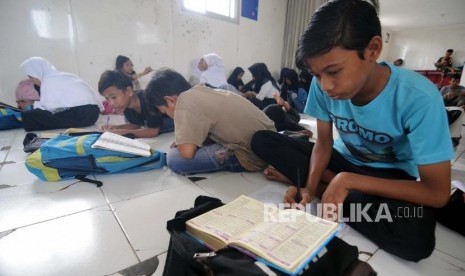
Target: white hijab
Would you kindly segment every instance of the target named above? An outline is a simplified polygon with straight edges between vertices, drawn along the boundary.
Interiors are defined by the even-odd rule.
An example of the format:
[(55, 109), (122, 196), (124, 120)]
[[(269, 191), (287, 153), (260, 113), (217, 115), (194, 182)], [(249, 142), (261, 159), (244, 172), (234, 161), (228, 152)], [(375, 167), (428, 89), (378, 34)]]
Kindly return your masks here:
[(67, 108), (85, 105), (98, 105), (101, 111), (103, 110), (102, 99), (89, 85), (76, 75), (59, 71), (46, 59), (39, 57), (31, 57), (23, 62), (20, 67), (26, 75), (39, 79), (41, 81), (40, 90), (40, 101), (36, 101), (34, 104), (34, 108), (39, 108), (45, 110), (52, 111), (61, 108)]
[(202, 57), (208, 65), (208, 69), (202, 72), (200, 79), (200, 83), (207, 83), (212, 86), (219, 87), (227, 83), (225, 75), (225, 71), (223, 63), (222, 58), (216, 54), (212, 53), (211, 54), (207, 54)]

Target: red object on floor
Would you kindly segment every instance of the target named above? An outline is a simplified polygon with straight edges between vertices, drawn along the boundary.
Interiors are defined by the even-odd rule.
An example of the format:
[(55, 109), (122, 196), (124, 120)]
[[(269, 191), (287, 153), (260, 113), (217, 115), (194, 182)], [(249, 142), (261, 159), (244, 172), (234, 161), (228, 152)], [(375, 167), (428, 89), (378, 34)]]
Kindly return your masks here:
[(457, 74), (461, 76), (461, 72), (448, 72), (442, 79), (442, 72), (437, 70), (414, 70), (417, 72), (425, 76), (426, 77), (440, 88), (444, 86), (449, 85), (450, 83), (451, 76)]

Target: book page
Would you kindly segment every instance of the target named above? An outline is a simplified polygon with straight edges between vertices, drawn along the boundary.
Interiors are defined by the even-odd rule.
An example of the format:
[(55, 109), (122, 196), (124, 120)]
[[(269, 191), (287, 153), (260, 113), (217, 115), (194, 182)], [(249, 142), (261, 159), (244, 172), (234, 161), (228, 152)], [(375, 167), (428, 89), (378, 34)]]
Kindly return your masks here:
[(190, 227), (201, 230), (214, 236), (226, 243), (236, 236), (263, 221), (263, 203), (244, 196), (241, 196), (230, 203), (203, 214), (186, 222), (188, 229)]
[(266, 222), (257, 226), (253, 229), (241, 235), (229, 244), (238, 245), (267, 260), (283, 268), (288, 271), (294, 271), (316, 251), (326, 239), (327, 239), (336, 231), (338, 224), (334, 222), (327, 221), (298, 210), (292, 209), (280, 210), (282, 218), (289, 218), (289, 221), (278, 222)]
[(150, 145), (136, 140), (135, 140), (116, 134), (109, 132), (104, 132), (98, 139), (91, 147), (94, 148), (99, 148), (111, 150), (133, 154), (144, 156), (151, 156)]

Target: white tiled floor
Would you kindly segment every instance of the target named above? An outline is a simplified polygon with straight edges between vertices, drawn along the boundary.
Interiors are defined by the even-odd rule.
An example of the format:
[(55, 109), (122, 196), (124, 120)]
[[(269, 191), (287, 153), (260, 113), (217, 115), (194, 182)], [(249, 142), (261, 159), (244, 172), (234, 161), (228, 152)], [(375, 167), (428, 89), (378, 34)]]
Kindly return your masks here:
[[(217, 197), (227, 202), (242, 194), (248, 194), (257, 199), (280, 202), (286, 186), (266, 181), (260, 173), (231, 173), (223, 172), (199, 175), (207, 178), (196, 182), (172, 173), (168, 168), (134, 174), (99, 175), (95, 177), (105, 183), (100, 189), (89, 183), (79, 183), (63, 188), (76, 182), (71, 180), (54, 183), (40, 181), (25, 169), (24, 162), (27, 156), (22, 151), (22, 143), (25, 132), (21, 130), (0, 131), (0, 275), (120, 275), (119, 271), (157, 255), (160, 263), (155, 275), (161, 275), (168, 245), (169, 235), (165, 229), (167, 220), (173, 217), (176, 211), (192, 206), (195, 198), (201, 194)], [(465, 275), (465, 238), (438, 224), (436, 249), (430, 257), (417, 263), (406, 262), (381, 250), (377, 246), (349, 227), (343, 229), (339, 235), (346, 241), (357, 246), (362, 253), (360, 258), (369, 262), (380, 275)], [(453, 178), (465, 181), (465, 146), (463, 141), (456, 150), (456, 158), (453, 164)], [(160, 151), (166, 151), (173, 140), (173, 134), (164, 134), (156, 138), (144, 140)], [(316, 123), (307, 117), (303, 123), (314, 131)], [(103, 115), (99, 122), (105, 122)], [(112, 122), (122, 118), (115, 117)]]

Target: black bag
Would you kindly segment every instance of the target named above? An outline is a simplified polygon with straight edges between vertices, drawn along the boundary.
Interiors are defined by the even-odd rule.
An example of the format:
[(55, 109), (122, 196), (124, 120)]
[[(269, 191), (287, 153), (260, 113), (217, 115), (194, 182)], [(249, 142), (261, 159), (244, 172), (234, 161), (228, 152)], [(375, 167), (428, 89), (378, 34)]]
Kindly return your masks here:
[(462, 112), (463, 111), (457, 110), (446, 110), (447, 113), (448, 123), (450, 126), (453, 123), (461, 116)]
[(35, 133), (30, 132), (32, 133), (27, 133), (23, 141), (23, 147), (24, 145), (23, 151), (26, 153), (31, 153), (35, 151), (40, 148), (41, 145), (48, 140), (50, 139), (48, 138), (41, 138)]
[[(165, 265), (163, 275), (168, 276), (215, 275), (230, 276), (228, 275), (255, 276), (269, 275), (255, 264), (255, 260), (247, 256), (233, 248), (226, 248), (213, 252), (208, 248), (184, 232), (186, 229), (185, 222), (190, 219), (223, 205), (219, 199), (205, 196), (198, 196), (195, 201), (194, 207), (190, 209), (177, 212), (174, 219), (167, 222), (167, 229), (171, 236)], [(318, 259), (311, 262), (308, 269), (303, 272), (302, 276), (327, 275), (376, 275), (376, 273), (367, 263), (358, 260), (358, 250), (356, 246), (352, 246), (335, 236), (326, 246), (326, 252)], [(278, 275), (286, 275), (281, 272), (269, 268)]]

